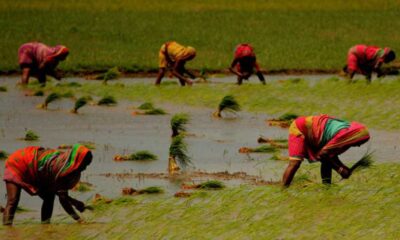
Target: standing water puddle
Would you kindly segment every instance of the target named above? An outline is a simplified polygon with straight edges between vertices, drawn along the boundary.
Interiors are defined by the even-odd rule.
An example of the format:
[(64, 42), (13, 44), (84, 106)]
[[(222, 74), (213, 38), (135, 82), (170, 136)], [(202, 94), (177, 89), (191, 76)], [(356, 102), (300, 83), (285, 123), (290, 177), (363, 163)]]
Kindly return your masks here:
[[(2, 77), (0, 81), (0, 86), (6, 86), (9, 91), (0, 93), (0, 149), (10, 153), (20, 148), (30, 145), (38, 145), (54, 149), (63, 144), (71, 144), (83, 141), (95, 143), (93, 162), (82, 175), (82, 181), (88, 182), (94, 185), (94, 190), (84, 193), (72, 192), (78, 199), (85, 200), (92, 198), (96, 192), (109, 197), (120, 196), (122, 187), (131, 187), (138, 189), (150, 186), (160, 186), (171, 195), (180, 189), (180, 182), (156, 177), (137, 177), (137, 173), (167, 173), (168, 151), (170, 143), (170, 120), (173, 114), (183, 112), (190, 114), (191, 120), (187, 127), (189, 135), (185, 138), (188, 145), (188, 151), (194, 165), (192, 170), (207, 172), (241, 172), (267, 180), (278, 181), (285, 167), (286, 162), (269, 160), (271, 154), (239, 154), (238, 149), (243, 146), (258, 146), (257, 139), (260, 135), (270, 138), (287, 138), (288, 130), (267, 126), (264, 119), (270, 118), (265, 114), (239, 113), (235, 119), (216, 119), (211, 116), (213, 109), (183, 106), (159, 105), (170, 114), (159, 116), (131, 116), (132, 107), (141, 104), (121, 100), (115, 107), (83, 106), (77, 115), (69, 112), (73, 107), (74, 101), (70, 99), (63, 99), (50, 104), (48, 111), (35, 108), (44, 101), (44, 97), (27, 97), (15, 86), (17, 77)], [(341, 156), (342, 160), (356, 160), (369, 148), (375, 150), (380, 162), (395, 161), (399, 137), (398, 132), (375, 131), (371, 130), (372, 140), (359, 148), (352, 148)], [(113, 157), (117, 154), (129, 154), (139, 150), (148, 150), (158, 156), (158, 160), (147, 162), (114, 162)], [(41, 204), (39, 197), (30, 197), (23, 191), (20, 206), (39, 211)], [(25, 135), (25, 129), (33, 130), (40, 136), (40, 140), (35, 142), (17, 140)], [(226, 182), (230, 185), (242, 185), (243, 181), (235, 179)], [(5, 196), (5, 186), (1, 183), (0, 196)], [(139, 79), (132, 82), (150, 82), (154, 79)], [(0, 176), (3, 176), (4, 164), (0, 163)], [(81, 79), (71, 78), (63, 81), (84, 81)], [(60, 212), (60, 205), (56, 203), (55, 213)], [(0, 203), (4, 206), (6, 197), (2, 197)], [(193, 179), (214, 179), (209, 176)], [(125, 174), (131, 177), (121, 177), (117, 174)], [(283, 149), (282, 154), (287, 156), (287, 151)], [(225, 81), (235, 81), (231, 78)], [(128, 79), (121, 82), (128, 83)]]

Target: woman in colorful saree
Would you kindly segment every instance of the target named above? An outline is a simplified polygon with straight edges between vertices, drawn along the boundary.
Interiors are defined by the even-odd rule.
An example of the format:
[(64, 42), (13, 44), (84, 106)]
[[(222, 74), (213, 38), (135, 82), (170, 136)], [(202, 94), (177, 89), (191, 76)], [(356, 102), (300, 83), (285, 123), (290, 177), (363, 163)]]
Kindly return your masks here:
[(192, 47), (189, 46), (185, 47), (181, 45), (174, 41), (165, 43), (161, 47), (159, 54), (159, 72), (156, 80), (155, 85), (160, 85), (161, 81), (164, 76), (167, 69), (170, 69), (172, 74), (179, 79), (181, 86), (185, 86), (185, 84), (192, 85), (193, 82), (185, 77), (184, 74), (186, 73), (190, 78), (194, 79), (195, 75), (187, 70), (185, 67), (185, 63), (195, 58), (196, 54), (196, 50)]
[(31, 195), (38, 195), (43, 201), (41, 212), (41, 219), (42, 223), (49, 223), (52, 215), (54, 200), (57, 195), (62, 206), (67, 213), (78, 222), (82, 221), (80, 217), (73, 208), (73, 205), (78, 211), (82, 212), (86, 209), (84, 203), (72, 198), (68, 194), (68, 190), (73, 188), (79, 182), (81, 174), (91, 162), (92, 158), (92, 154), (89, 149), (76, 143), (70, 150), (63, 152), (56, 150), (33, 146), (17, 150), (9, 156), (5, 164), (4, 180), (6, 185), (7, 195), (7, 204), (4, 211), (3, 220), (3, 225), (12, 225), (16, 209), (20, 198), (21, 188)]
[(392, 61), (396, 58), (395, 52), (391, 49), (387, 47), (385, 48), (381, 48), (373, 46), (369, 46), (360, 44), (356, 45), (349, 49), (347, 59), (347, 65), (343, 69), (350, 79), (351, 80), (356, 72), (366, 76), (368, 83), (372, 82), (371, 81), (371, 76), (373, 72), (376, 72), (379, 78), (383, 73), (380, 68), (383, 63), (388, 63)]
[(236, 46), (234, 54), (234, 58), (229, 69), (231, 72), (237, 76), (237, 85), (241, 85), (244, 79), (248, 80), (253, 73), (255, 68), (256, 74), (262, 84), (265, 84), (265, 79), (262, 73), (256, 58), (253, 47), (250, 44), (244, 43)]
[(36, 77), (41, 84), (45, 84), (46, 80), (46, 75), (50, 75), (59, 81), (61, 77), (55, 70), (60, 61), (65, 60), (69, 53), (69, 50), (65, 46), (59, 45), (51, 47), (39, 42), (29, 42), (31, 43), (26, 43), (21, 46), (18, 51), (19, 64), (22, 71), (22, 76), (21, 81), (23, 85), (28, 84), (30, 75)]
[(282, 181), (284, 186), (289, 186), (296, 172), (300, 166), (305, 157), (310, 162), (321, 162), (321, 174), (322, 182), (326, 184), (331, 184), (332, 168), (344, 178), (349, 178), (352, 173), (348, 167), (339, 160), (338, 156), (353, 146), (359, 146), (368, 141), (370, 137), (368, 130), (365, 126), (357, 122), (349, 122), (326, 115), (299, 117), (292, 123), (289, 129), (289, 163), (283, 175)]

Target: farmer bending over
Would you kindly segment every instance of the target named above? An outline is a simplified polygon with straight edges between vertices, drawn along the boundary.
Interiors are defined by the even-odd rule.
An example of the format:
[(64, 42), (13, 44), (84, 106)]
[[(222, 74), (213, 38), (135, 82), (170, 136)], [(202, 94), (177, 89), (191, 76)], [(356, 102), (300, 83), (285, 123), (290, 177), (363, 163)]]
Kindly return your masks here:
[(6, 185), (7, 197), (7, 203), (3, 215), (3, 225), (12, 225), (14, 217), (18, 204), (20, 198), (21, 188), (31, 195), (38, 195), (43, 201), (41, 212), (41, 219), (42, 223), (49, 223), (52, 215), (55, 196), (57, 195), (62, 206), (67, 213), (78, 222), (83, 221), (73, 208), (74, 207), (82, 213), (85, 209), (85, 204), (73, 198), (68, 195), (68, 190), (73, 188), (79, 182), (81, 174), (91, 162), (92, 158), (92, 154), (89, 149), (81, 145), (75, 144), (70, 151), (62, 152), (51, 149), (45, 149), (41, 147), (28, 147), (18, 150), (9, 156), (5, 164), (4, 180)]
[(284, 172), (282, 181), (284, 186), (289, 186), (296, 172), (300, 166), (305, 157), (312, 163), (317, 161), (321, 162), (321, 174), (322, 182), (326, 184), (331, 184), (332, 168), (345, 179), (349, 178), (352, 173), (348, 167), (339, 160), (338, 156), (353, 146), (359, 146), (368, 141), (370, 137), (367, 128), (358, 122), (349, 122), (331, 117), (327, 115), (321, 115), (317, 116), (299, 117), (290, 125), (289, 132), (289, 164)]
[(348, 52), (347, 61), (347, 65), (343, 68), (344, 72), (348, 75), (351, 81), (356, 72), (366, 76), (369, 84), (371, 82), (371, 78), (372, 72), (376, 72), (379, 78), (384, 75), (380, 68), (383, 63), (388, 63), (394, 60), (396, 56), (394, 51), (389, 48), (381, 48), (373, 46), (361, 45), (356, 45), (351, 48)]
[(234, 55), (234, 58), (229, 69), (233, 73), (238, 76), (236, 84), (241, 85), (244, 79), (248, 80), (253, 73), (255, 67), (256, 70), (256, 74), (261, 82), (265, 85), (265, 80), (263, 75), (260, 70), (260, 68), (256, 60), (256, 56), (254, 52), (253, 47), (249, 44), (239, 44), (236, 48)]
[(30, 75), (36, 77), (40, 83), (44, 85), (46, 81), (46, 75), (50, 75), (59, 81), (61, 78), (60, 74), (55, 71), (56, 68), (60, 61), (65, 60), (69, 53), (69, 50), (65, 46), (59, 45), (52, 47), (46, 45), (42, 43), (36, 42), (32, 42), (30, 43), (26, 43), (21, 46), (18, 51), (19, 64), (22, 71), (22, 75), (21, 82), (23, 85), (28, 84), (29, 79)]
[(185, 67), (185, 63), (193, 59), (196, 55), (196, 51), (192, 46), (185, 47), (173, 41), (165, 43), (161, 47), (159, 54), (159, 72), (155, 84), (160, 86), (161, 81), (165, 74), (165, 72), (168, 68), (172, 73), (173, 75), (179, 79), (181, 86), (185, 86), (185, 84), (192, 85), (192, 81), (188, 79), (184, 76), (185, 72), (190, 78), (194, 79), (195, 75), (187, 70)]

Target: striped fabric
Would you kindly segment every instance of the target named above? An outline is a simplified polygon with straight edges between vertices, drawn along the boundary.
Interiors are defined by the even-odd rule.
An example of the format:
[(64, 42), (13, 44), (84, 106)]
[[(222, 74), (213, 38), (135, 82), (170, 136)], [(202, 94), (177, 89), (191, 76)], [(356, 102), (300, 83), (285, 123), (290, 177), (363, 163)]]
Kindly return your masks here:
[(321, 160), (321, 157), (331, 157), (336, 156), (346, 151), (350, 146), (358, 146), (368, 141), (370, 137), (367, 128), (362, 124), (355, 122), (351, 122), (349, 127), (337, 130), (339, 131), (335, 135), (324, 144), (321, 144), (327, 121), (334, 118), (327, 115), (321, 115), (317, 116), (299, 117), (292, 123), (289, 129), (289, 155), (291, 160), (300, 160), (305, 158), (312, 162)]
[(90, 150), (83, 146), (78, 144), (75, 144), (72, 149), (65, 152), (51, 149), (44, 149), (40, 147), (28, 147), (18, 150), (9, 156), (5, 164), (4, 181), (12, 182), (20, 186), (30, 194), (33, 195), (37, 194), (39, 190), (42, 186), (52, 186), (56, 189), (60, 179), (64, 179), (74, 173), (78, 173), (79, 167), (84, 163), (83, 161)]
[(390, 52), (391, 48), (381, 48), (373, 46), (362, 45), (356, 45), (349, 49), (347, 58), (347, 62), (348, 70), (354, 71), (363, 74), (367, 74), (375, 68), (378, 64), (383, 62), (386, 55)]

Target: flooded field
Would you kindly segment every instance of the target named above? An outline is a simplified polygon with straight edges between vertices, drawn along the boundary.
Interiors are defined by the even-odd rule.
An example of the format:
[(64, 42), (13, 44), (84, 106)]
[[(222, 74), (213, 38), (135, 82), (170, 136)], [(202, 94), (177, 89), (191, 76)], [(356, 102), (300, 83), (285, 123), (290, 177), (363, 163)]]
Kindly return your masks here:
[[(265, 114), (239, 112), (236, 116), (226, 119), (217, 119), (211, 116), (214, 109), (188, 107), (183, 104), (179, 106), (156, 103), (170, 114), (159, 116), (132, 116), (133, 107), (141, 104), (141, 102), (120, 101), (115, 107), (87, 106), (80, 109), (78, 114), (70, 114), (75, 102), (71, 99), (63, 99), (50, 104), (47, 111), (35, 108), (44, 101), (44, 97), (28, 97), (16, 85), (18, 77), (2, 77), (0, 81), (0, 86), (6, 86), (9, 91), (0, 93), (0, 149), (10, 153), (20, 148), (30, 145), (39, 145), (55, 149), (60, 145), (81, 142), (91, 142), (95, 145), (93, 162), (83, 174), (82, 181), (88, 182), (94, 185), (93, 190), (85, 193), (72, 192), (72, 194), (83, 200), (91, 199), (96, 192), (109, 197), (120, 196), (122, 187), (144, 188), (150, 186), (161, 186), (170, 196), (180, 189), (181, 181), (165, 179), (150, 174), (167, 174), (168, 150), (171, 140), (170, 119), (174, 113), (187, 112), (191, 118), (186, 139), (189, 153), (194, 165), (187, 171), (198, 171), (210, 173), (221, 172), (235, 173), (242, 172), (266, 181), (279, 181), (287, 162), (270, 160), (271, 154), (241, 154), (237, 151), (243, 146), (258, 147), (257, 139), (260, 135), (271, 138), (287, 138), (288, 130), (269, 126), (264, 121), (270, 117)], [(359, 148), (352, 148), (341, 156), (343, 160), (356, 161), (367, 149), (375, 150), (380, 162), (396, 161), (400, 137), (399, 132), (378, 131), (371, 129), (371, 141)], [(139, 150), (147, 150), (157, 155), (159, 160), (147, 162), (113, 162), (114, 154), (129, 154)], [(20, 206), (30, 209), (40, 210), (41, 200), (37, 197), (29, 197), (23, 192)], [(29, 142), (17, 140), (24, 136), (26, 129), (32, 130), (40, 136), (39, 141)], [(130, 84), (153, 83), (154, 79), (123, 79), (115, 81)], [(211, 83), (236, 82), (233, 77), (209, 79)], [(0, 186), (0, 205), (5, 205), (5, 192), (4, 185)], [(244, 179), (225, 180), (227, 184), (236, 185), (246, 183)], [(197, 176), (190, 180), (211, 179), (210, 175), (201, 177)], [(83, 79), (71, 78), (63, 81), (83, 82)], [(0, 166), (0, 176), (2, 177), (4, 169), (3, 162)], [(315, 82), (317, 77), (301, 77)], [(56, 203), (55, 213), (60, 212), (60, 206)], [(259, 84), (258, 80), (254, 78), (249, 82)], [(275, 81), (284, 78), (277, 75)], [(287, 155), (286, 150), (282, 150), (282, 155)]]

